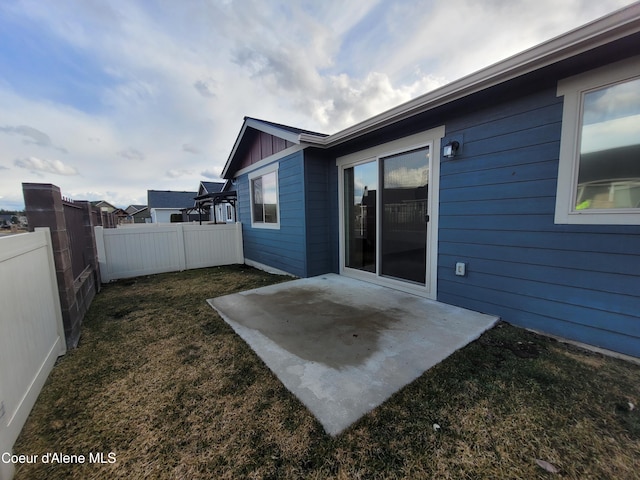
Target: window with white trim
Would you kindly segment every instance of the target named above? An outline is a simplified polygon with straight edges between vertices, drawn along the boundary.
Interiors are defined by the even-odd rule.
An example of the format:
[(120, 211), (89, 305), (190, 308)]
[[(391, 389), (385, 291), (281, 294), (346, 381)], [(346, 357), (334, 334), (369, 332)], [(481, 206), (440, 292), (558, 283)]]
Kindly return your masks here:
[(564, 103), (555, 220), (558, 224), (640, 224), (640, 56), (560, 81), (558, 85), (558, 96), (564, 96)]
[(249, 183), (251, 203), (251, 223), (253, 227), (260, 228), (269, 228), (278, 229), (280, 225), (279, 221), (278, 164), (276, 163), (253, 172), (249, 173)]

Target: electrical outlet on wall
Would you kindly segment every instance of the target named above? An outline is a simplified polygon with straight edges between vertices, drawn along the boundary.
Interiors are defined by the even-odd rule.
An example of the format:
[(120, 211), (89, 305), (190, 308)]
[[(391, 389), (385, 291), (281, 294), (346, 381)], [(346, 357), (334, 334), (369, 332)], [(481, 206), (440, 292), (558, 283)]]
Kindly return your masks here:
[(455, 274), (458, 276), (465, 276), (466, 274), (466, 264), (462, 262), (457, 262), (455, 268)]

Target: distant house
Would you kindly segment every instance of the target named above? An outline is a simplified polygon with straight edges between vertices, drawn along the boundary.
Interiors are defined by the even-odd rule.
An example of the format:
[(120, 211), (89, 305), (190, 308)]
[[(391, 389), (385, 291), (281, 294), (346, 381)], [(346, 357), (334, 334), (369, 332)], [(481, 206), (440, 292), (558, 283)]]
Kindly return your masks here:
[(117, 220), (117, 224), (120, 225), (125, 223), (129, 223), (127, 217), (128, 216), (125, 210), (121, 208), (116, 208), (112, 213), (116, 218)]
[(231, 191), (229, 182), (201, 182), (195, 202), (195, 209), (202, 214), (201, 221), (207, 221), (217, 223), (230, 223), (236, 221), (235, 203), (236, 199), (235, 191)]
[(112, 213), (116, 210), (116, 207), (109, 203), (109, 202), (102, 200), (98, 201), (92, 201), (90, 202), (93, 207), (98, 208), (101, 212)]
[(125, 210), (127, 214), (132, 215), (142, 210), (147, 208), (147, 205), (129, 205)]
[(147, 223), (151, 222), (151, 219), (148, 207), (147, 205), (129, 205), (125, 210), (131, 223)]
[(118, 219), (118, 224), (146, 223), (150, 223), (151, 221), (147, 206), (145, 205), (130, 205), (124, 209), (116, 209), (113, 213)]
[(505, 321), (640, 358), (640, 100), (640, 4), (637, 3), (329, 136), (246, 117), (221, 176), (236, 186), (246, 263), (305, 277), (333, 272), (501, 317)]
[[(170, 191), (148, 190), (148, 207), (151, 220), (152, 223), (171, 223), (171, 215), (182, 215), (182, 210), (194, 208), (194, 200), (198, 192), (178, 191)], [(199, 217), (193, 213), (186, 221), (196, 221)]]

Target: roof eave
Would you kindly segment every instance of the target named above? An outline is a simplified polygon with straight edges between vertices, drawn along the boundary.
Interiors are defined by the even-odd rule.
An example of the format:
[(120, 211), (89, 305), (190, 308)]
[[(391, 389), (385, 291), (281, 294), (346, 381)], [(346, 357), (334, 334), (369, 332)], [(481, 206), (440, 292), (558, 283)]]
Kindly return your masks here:
[(640, 32), (640, 3), (636, 3), (522, 52), (455, 81), (327, 137), (304, 134), (299, 135), (300, 142), (323, 147), (329, 147), (340, 144), (414, 115), (422, 113), (510, 80), (633, 34)]

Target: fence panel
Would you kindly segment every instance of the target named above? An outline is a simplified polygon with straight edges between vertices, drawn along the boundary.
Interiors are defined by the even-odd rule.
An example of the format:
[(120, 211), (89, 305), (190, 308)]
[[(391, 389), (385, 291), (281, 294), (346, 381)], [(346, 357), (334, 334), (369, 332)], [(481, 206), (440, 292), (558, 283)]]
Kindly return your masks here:
[(241, 224), (234, 223), (232, 224), (204, 225), (184, 225), (184, 241), (186, 269), (191, 269), (236, 263), (244, 263), (244, 259), (242, 247)]
[(231, 264), (244, 262), (241, 224), (198, 225), (177, 223), (173, 224), (127, 226), (123, 228), (107, 229), (96, 227), (96, 239), (101, 276), (103, 282), (124, 278), (189, 269)]
[[(0, 317), (0, 412), (0, 453), (10, 452), (54, 364), (57, 357), (65, 353), (64, 332), (49, 229), (39, 229), (35, 232), (0, 238), (0, 306), (2, 310)], [(0, 480), (11, 478), (13, 466), (0, 462)]]

